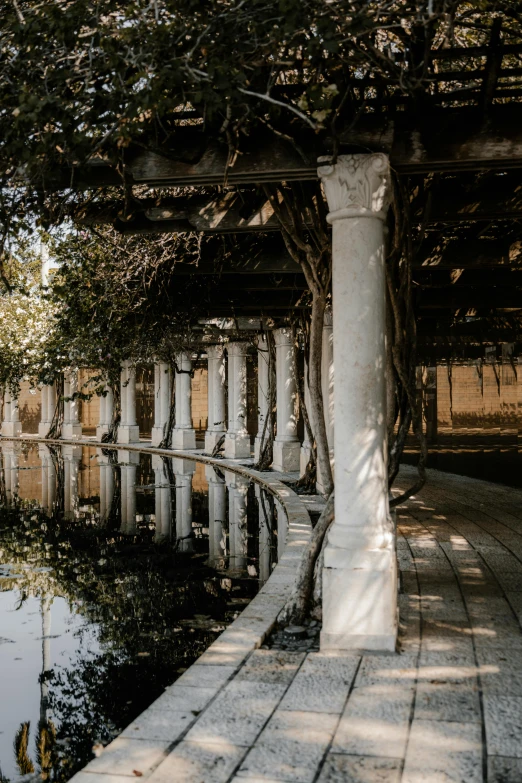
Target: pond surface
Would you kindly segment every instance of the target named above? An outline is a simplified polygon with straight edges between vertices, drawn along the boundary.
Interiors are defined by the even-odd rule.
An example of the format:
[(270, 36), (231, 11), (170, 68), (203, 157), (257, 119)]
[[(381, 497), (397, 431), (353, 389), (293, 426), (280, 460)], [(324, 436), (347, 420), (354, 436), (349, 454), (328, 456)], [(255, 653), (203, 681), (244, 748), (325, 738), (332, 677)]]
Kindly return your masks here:
[(64, 782), (91, 759), (96, 746), (107, 744), (170, 685), (214, 640), (254, 596), (276, 563), (278, 551), (286, 536), (286, 521), (280, 505), (253, 483), (234, 474), (187, 460), (165, 459), (148, 454), (67, 446), (51, 450), (44, 446), (3, 443), (1, 448), (0, 500), (0, 783), (16, 781), (24, 775)]

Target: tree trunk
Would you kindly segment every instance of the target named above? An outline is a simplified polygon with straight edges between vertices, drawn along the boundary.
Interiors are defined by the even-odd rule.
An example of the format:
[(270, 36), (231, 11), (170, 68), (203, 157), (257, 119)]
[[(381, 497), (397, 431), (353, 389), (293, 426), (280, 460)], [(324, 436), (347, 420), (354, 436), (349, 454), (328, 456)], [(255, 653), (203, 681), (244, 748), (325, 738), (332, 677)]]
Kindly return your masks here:
[(317, 523), (312, 532), (310, 541), (302, 557), (296, 578), (296, 583), (292, 594), (278, 616), (278, 624), (283, 625), (290, 623), (301, 624), (307, 615), (314, 588), (314, 572), (317, 559), (320, 554), (325, 536), (334, 518), (334, 492), (332, 491)]
[(333, 481), (325, 421), (322, 391), (321, 366), (322, 362), (322, 340), (324, 317), (326, 306), (326, 296), (322, 293), (314, 292), (313, 294), (310, 330), (310, 341), (308, 365), (310, 401), (312, 425), (314, 432), (317, 450), (317, 464), (323, 478), (325, 498), (329, 496), (333, 490)]

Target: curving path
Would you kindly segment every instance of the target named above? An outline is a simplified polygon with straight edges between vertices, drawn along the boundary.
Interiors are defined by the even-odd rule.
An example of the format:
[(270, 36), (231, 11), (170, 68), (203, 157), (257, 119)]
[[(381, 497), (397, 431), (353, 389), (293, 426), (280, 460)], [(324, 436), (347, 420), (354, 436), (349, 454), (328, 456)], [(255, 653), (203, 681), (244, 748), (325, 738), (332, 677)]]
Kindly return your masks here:
[[(273, 620), (275, 607), (270, 596), (279, 598), (289, 589), (296, 558), (308, 536), (300, 499), (273, 482), (295, 523), (289, 548), (264, 589), (236, 621), (189, 670), (73, 780), (77, 783), (126, 783), (140, 776), (154, 783), (275, 783), (487, 783), (522, 783), (522, 491), (430, 470), (428, 484), (420, 494), (397, 510), (398, 550), (401, 579), (400, 606), (400, 653), (392, 655), (299, 653), (257, 648)], [(413, 477), (413, 469), (403, 468), (398, 486), (405, 487)]]

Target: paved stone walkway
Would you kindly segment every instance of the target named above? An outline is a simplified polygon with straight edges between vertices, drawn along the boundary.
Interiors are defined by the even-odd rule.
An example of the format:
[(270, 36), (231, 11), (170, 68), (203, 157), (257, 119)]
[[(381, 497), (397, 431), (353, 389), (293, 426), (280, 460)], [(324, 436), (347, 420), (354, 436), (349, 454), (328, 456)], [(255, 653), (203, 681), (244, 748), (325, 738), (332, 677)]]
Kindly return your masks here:
[[(75, 783), (128, 783), (130, 778), (145, 777), (152, 783), (315, 783), (522, 783), (522, 492), (458, 476), (429, 471), (429, 483), (419, 496), (398, 509), (398, 551), (401, 573), (400, 618), (400, 653), (393, 655), (333, 655), (258, 649), (239, 666), (222, 658), (199, 660), (85, 770), (74, 778)], [(405, 487), (414, 472), (409, 467), (402, 470), (400, 485)]]

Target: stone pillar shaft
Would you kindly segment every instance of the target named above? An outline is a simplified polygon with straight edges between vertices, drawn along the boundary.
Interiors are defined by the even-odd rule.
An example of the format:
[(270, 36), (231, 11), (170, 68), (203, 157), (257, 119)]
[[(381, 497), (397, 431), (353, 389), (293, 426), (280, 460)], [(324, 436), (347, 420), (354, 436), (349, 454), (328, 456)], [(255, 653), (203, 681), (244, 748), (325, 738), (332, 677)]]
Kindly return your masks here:
[[(79, 439), (82, 435), (82, 427), (79, 418), (79, 402), (77, 398), (64, 400), (64, 418), (62, 430), (62, 438), (67, 439)], [(70, 370), (64, 374), (64, 398), (72, 398), (78, 391), (78, 372), (75, 370)]]
[(8, 390), (4, 394), (4, 408), (3, 419), (1, 429), (1, 434), (5, 437), (19, 437), (22, 433), (22, 426), (19, 417), (18, 399), (12, 396)]
[(273, 469), (283, 472), (298, 471), (300, 466), (300, 445), (297, 434), (296, 399), (297, 394), (296, 383), (293, 366), (293, 347), (291, 329), (283, 328), (274, 331), (274, 335), (276, 347), (276, 381), (277, 403), (277, 432), (274, 444), (274, 452)]
[(155, 394), (154, 397), (154, 426), (152, 432), (151, 440), (153, 446), (158, 446), (165, 436), (170, 416), (171, 388), (171, 378), (170, 367), (167, 363), (157, 362), (154, 365)]
[(228, 345), (228, 428), (225, 440), (224, 456), (228, 458), (250, 458), (250, 438), (248, 434), (246, 425), (247, 411), (247, 371), (246, 360), (248, 347), (246, 343), (235, 342)]
[(339, 156), (336, 166), (323, 166), (319, 170), (330, 208), (328, 219), (333, 225), (333, 336), (335, 368), (334, 407), (337, 421), (334, 433), (336, 468), (335, 520), (329, 532), (325, 550), (323, 576), (323, 628), (321, 636), (321, 649), (350, 649), (395, 650), (397, 628), (397, 572), (394, 533), (389, 514), (386, 455), (385, 320), (384, 222), (389, 201), (389, 164), (385, 154)]
[(224, 433), (226, 428), (225, 387), (225, 370), (224, 349), (222, 345), (215, 345), (207, 347), (208, 363), (208, 424), (205, 436), (205, 450), (210, 453)]
[(258, 432), (255, 440), (254, 449), (254, 458), (256, 462), (259, 460), (262, 443), (263, 433), (268, 412), (269, 378), (269, 364), (268, 343), (265, 335), (258, 336), (258, 399), (257, 403), (258, 409)]
[(118, 429), (118, 440), (122, 443), (130, 443), (139, 441), (139, 429), (136, 419), (136, 378), (135, 369), (129, 359), (122, 363), (120, 386), (121, 396), (121, 422)]
[(190, 356), (185, 353), (180, 353), (177, 358), (177, 370), (175, 374), (175, 428), (173, 432), (172, 445), (174, 449), (178, 449), (191, 450), (196, 448), (195, 437), (195, 431), (192, 426), (191, 401), (191, 378), (192, 362)]

